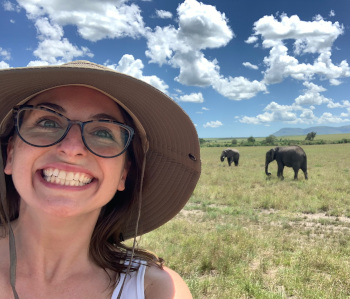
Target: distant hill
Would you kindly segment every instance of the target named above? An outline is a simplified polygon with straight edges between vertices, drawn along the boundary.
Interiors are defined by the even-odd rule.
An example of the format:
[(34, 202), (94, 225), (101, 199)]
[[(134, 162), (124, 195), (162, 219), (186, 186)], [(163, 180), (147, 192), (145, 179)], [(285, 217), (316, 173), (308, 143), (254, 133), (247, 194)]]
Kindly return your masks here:
[(310, 132), (316, 132), (318, 136), (319, 135), (337, 134), (341, 134), (350, 133), (350, 125), (346, 125), (348, 126), (335, 127), (323, 126), (312, 127), (304, 129), (298, 128), (283, 128), (276, 132), (271, 135), (273, 135), (277, 137), (284, 136), (288, 136), (305, 135)]

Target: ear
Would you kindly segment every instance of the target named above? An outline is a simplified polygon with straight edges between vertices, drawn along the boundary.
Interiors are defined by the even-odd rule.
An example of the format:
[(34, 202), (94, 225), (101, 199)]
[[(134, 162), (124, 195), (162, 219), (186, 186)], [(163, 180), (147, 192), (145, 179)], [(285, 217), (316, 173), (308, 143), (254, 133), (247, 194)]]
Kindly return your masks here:
[(118, 185), (117, 190), (120, 191), (124, 191), (125, 189), (125, 184), (128, 172), (130, 166), (130, 162), (127, 161), (125, 164), (125, 166), (121, 174), (121, 175)]
[(271, 161), (272, 160), (276, 159), (275, 158), (275, 149), (271, 149), (270, 152)]
[(14, 147), (13, 143), (14, 143), (13, 137), (10, 137), (8, 142), (7, 149), (7, 155), (6, 164), (4, 168), (4, 173), (8, 175), (11, 175), (12, 173), (13, 157)]
[(271, 156), (272, 160), (275, 160), (276, 158), (276, 151), (273, 147), (271, 150)]

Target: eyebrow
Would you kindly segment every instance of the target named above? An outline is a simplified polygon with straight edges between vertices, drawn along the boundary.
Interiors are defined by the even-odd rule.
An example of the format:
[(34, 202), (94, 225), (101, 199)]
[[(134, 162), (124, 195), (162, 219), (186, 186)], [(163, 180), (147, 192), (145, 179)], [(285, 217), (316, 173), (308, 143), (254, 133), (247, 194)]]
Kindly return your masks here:
[[(45, 102), (44, 102), (37, 105), (39, 106), (43, 106), (47, 108), (49, 108), (63, 114), (64, 113), (67, 111), (61, 106), (53, 103)], [(118, 122), (122, 122), (121, 121), (110, 115), (105, 113), (97, 113), (99, 114), (92, 115), (91, 118), (95, 120), (99, 120), (103, 119), (106, 120), (110, 120)]]

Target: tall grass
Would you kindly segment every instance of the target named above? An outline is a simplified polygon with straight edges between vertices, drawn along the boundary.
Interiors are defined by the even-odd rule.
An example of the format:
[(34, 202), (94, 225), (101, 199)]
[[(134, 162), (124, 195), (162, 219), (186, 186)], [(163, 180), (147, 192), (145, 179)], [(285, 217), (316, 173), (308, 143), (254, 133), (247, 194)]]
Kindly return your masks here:
[(303, 147), (308, 157), (308, 166), (309, 180), (305, 180), (301, 170), (297, 181), (292, 180), (294, 175), (292, 168), (284, 168), (284, 181), (278, 180), (276, 162), (271, 163), (269, 167), (272, 176), (268, 180), (264, 172), (265, 154), (270, 147), (239, 147), (241, 155), (238, 167), (228, 166), (226, 161), (220, 162), (221, 148), (202, 148), (202, 176), (189, 202), (181, 213), (165, 225), (141, 238), (139, 245), (155, 252), (166, 260), (166, 264), (181, 274), (189, 286), (194, 298), (350, 298), (350, 159), (350, 144), (338, 145), (315, 145)]

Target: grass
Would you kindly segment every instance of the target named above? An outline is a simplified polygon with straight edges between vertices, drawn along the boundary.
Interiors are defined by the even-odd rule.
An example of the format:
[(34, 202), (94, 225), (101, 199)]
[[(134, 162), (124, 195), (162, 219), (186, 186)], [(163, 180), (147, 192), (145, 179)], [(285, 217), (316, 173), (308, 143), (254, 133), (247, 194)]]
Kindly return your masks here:
[(141, 238), (138, 245), (156, 252), (166, 260), (166, 264), (181, 274), (189, 286), (194, 298), (350, 298), (350, 144), (329, 144), (321, 145), (303, 146), (308, 158), (309, 181), (305, 180), (300, 170), (299, 180), (293, 181), (293, 169), (285, 168), (283, 181), (276, 179), (277, 167), (276, 162), (271, 163), (269, 169), (272, 175), (268, 180), (264, 172), (265, 152), (272, 147), (239, 147), (241, 157), (238, 168), (220, 162), (221, 148), (201, 148), (202, 175), (192, 197), (182, 212), (165, 225)]

